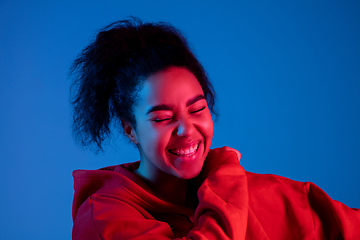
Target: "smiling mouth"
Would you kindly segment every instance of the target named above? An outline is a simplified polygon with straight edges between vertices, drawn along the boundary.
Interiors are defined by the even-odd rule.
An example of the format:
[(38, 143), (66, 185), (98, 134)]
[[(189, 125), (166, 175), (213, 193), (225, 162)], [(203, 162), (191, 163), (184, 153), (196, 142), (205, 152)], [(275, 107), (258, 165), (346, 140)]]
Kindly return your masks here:
[(179, 148), (169, 149), (168, 152), (174, 155), (181, 157), (189, 157), (195, 154), (197, 151), (199, 147), (199, 142), (187, 148)]

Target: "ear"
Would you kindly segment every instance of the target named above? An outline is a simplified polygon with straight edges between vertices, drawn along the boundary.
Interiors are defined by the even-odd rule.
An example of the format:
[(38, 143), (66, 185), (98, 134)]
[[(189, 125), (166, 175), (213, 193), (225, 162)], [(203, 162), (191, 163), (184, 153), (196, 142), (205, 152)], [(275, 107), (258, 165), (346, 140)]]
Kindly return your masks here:
[(131, 124), (127, 121), (123, 119), (121, 119), (122, 126), (124, 130), (125, 133), (130, 140), (136, 145), (138, 144), (137, 135), (136, 137), (136, 132), (132, 124)]

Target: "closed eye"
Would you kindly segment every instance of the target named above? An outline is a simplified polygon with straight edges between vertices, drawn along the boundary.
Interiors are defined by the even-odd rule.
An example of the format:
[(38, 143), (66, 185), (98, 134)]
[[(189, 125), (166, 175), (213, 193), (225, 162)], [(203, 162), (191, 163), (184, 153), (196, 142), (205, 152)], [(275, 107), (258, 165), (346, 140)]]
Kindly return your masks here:
[(205, 109), (205, 106), (201, 108), (193, 111), (190, 111), (190, 114), (197, 113)]
[(159, 122), (163, 122), (172, 120), (172, 118), (165, 118), (161, 119), (153, 119), (152, 121), (159, 123)]

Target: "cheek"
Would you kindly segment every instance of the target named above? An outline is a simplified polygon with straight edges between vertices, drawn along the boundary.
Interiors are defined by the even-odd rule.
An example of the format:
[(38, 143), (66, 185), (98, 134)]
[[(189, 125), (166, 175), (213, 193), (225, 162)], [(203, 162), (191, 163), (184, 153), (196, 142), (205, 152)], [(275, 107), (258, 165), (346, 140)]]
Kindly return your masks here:
[(204, 138), (205, 142), (205, 151), (207, 152), (210, 148), (213, 136), (213, 132), (214, 128), (213, 127), (213, 123), (212, 118), (210, 113), (206, 114), (204, 114), (201, 118), (197, 118), (194, 124), (197, 129)]
[(139, 127), (138, 132), (140, 136), (139, 143), (145, 152), (147, 152), (147, 155), (158, 155), (163, 153), (171, 135), (171, 132), (163, 128), (157, 128), (150, 123), (151, 124), (144, 124), (143, 126)]
[(212, 139), (213, 133), (213, 123), (212, 118), (210, 112), (209, 112), (201, 118), (198, 124), (200, 130), (205, 137)]

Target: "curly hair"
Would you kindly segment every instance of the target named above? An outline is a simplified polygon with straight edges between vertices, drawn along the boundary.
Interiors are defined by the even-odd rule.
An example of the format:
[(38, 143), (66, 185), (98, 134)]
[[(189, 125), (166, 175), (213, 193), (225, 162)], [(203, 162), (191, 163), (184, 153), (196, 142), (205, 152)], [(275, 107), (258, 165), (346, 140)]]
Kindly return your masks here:
[(191, 51), (187, 41), (179, 31), (170, 25), (162, 22), (154, 23), (144, 23), (139, 19), (133, 17), (129, 19), (115, 22), (104, 28), (97, 34), (95, 39), (77, 56), (70, 69), (70, 75), (74, 80), (71, 86), (71, 102), (73, 106), (73, 133), (76, 140), (85, 147), (89, 147), (94, 144), (99, 150), (103, 150), (102, 143), (111, 133), (111, 123), (115, 123), (122, 119), (127, 121), (136, 127), (136, 122), (133, 112), (133, 107), (138, 98), (138, 93), (141, 89), (143, 81), (150, 75), (161, 71), (173, 66), (178, 67), (183, 67), (192, 72), (199, 82), (206, 98), (209, 108), (213, 115), (217, 116), (214, 106), (215, 102), (215, 93), (203, 67)]

